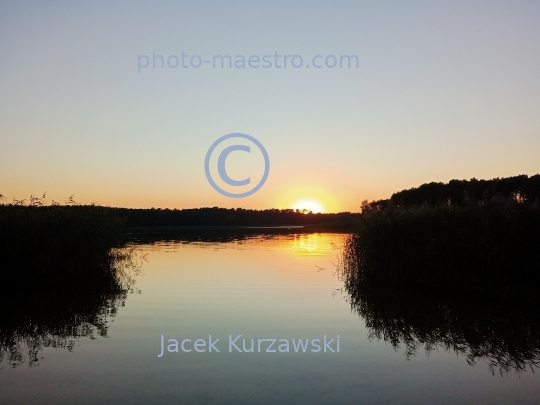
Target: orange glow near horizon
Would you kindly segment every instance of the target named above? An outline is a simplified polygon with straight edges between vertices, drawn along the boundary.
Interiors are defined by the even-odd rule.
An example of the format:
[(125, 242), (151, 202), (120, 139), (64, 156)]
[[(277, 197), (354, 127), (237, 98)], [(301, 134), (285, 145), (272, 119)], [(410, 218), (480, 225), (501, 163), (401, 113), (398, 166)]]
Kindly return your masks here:
[(296, 184), (290, 184), (285, 187), (289, 190), (279, 190), (281, 196), (275, 200), (273, 205), (277, 208), (288, 209), (310, 210), (314, 213), (320, 212), (327, 213), (338, 212), (343, 209), (347, 202), (337, 198), (339, 191), (330, 186), (323, 184), (316, 185), (314, 184), (307, 184), (300, 186)]
[(301, 211), (305, 210), (310, 211), (314, 213), (324, 213), (324, 207), (318, 202), (314, 200), (310, 199), (306, 199), (297, 202), (293, 205), (293, 209), (297, 209)]

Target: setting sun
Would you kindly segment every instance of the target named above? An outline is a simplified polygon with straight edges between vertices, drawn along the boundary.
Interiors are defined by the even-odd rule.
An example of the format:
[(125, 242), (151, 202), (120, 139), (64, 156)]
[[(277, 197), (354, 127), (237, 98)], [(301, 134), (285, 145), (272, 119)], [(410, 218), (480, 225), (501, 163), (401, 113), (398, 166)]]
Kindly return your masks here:
[(293, 209), (312, 211), (314, 213), (320, 213), (324, 212), (324, 209), (321, 204), (315, 201), (311, 200), (301, 200), (294, 204)]

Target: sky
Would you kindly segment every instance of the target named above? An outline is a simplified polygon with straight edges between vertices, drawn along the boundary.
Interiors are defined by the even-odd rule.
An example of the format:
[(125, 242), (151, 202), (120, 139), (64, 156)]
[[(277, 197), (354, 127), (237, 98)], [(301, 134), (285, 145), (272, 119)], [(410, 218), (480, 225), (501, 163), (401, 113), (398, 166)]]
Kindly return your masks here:
[[(392, 193), (433, 181), (501, 177), (540, 173), (540, 1), (288, 1), (157, 1), (28, 2), (0, 1), (0, 193), (9, 201), (47, 193), (47, 199), (62, 202), (73, 194), (76, 201), (103, 205), (147, 208), (238, 207), (255, 209), (316, 207), (326, 212), (358, 211), (362, 200), (388, 198)], [(243, 198), (230, 198), (213, 189), (205, 173), (205, 158), (210, 146), (222, 136), (233, 133), (249, 134), (261, 143), (269, 156), (269, 177), (255, 193)], [(210, 158), (209, 173), (221, 189), (234, 194), (247, 192), (260, 182), (266, 166), (258, 146), (245, 139), (230, 139), (217, 146)], [(226, 184), (217, 169), (218, 157), (225, 147), (241, 144), (251, 149), (232, 151), (225, 160), (226, 174), (235, 181), (251, 179), (245, 187)], [(214, 55), (228, 55), (240, 65), (221, 68)], [(340, 55), (356, 55), (349, 68)], [(262, 56), (268, 55), (271, 67), (262, 67)], [(285, 68), (283, 58), (274, 55), (291, 55)]]

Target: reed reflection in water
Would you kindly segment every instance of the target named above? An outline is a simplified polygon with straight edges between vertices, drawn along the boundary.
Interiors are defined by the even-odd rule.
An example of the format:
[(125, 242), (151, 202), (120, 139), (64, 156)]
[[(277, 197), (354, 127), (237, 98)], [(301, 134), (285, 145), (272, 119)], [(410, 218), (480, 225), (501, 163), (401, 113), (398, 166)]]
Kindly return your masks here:
[[(135, 285), (135, 276), (140, 272), (145, 256), (135, 248), (112, 248), (108, 259), (100, 268), (80, 270), (80, 278), (57, 277), (49, 278), (46, 271), (27, 273), (30, 269), (14, 269), (11, 278), (5, 275), (0, 299), (0, 369), (7, 366), (13, 368), (26, 364), (31, 367), (39, 365), (43, 358), (42, 351), (48, 347), (73, 351), (79, 339), (86, 338), (107, 337), (108, 326), (111, 320), (124, 305), (128, 294), (139, 292)], [(59, 266), (55, 266), (54, 271), (57, 276), (63, 271)]]
[(510, 302), (499, 299), (465, 296), (454, 294), (441, 295), (436, 292), (416, 291), (410, 289), (386, 286), (364, 277), (359, 266), (360, 262), (354, 247), (354, 237), (349, 237), (343, 246), (341, 261), (338, 266), (338, 273), (344, 284), (352, 310), (365, 320), (369, 338), (383, 340), (389, 343), (397, 350), (403, 345), (407, 359), (414, 357), (420, 348), (424, 348), (426, 353), (442, 348), (464, 357), (471, 366), (482, 360), (486, 361), (491, 372), (498, 372), (502, 375), (511, 371), (522, 372), (529, 370), (533, 372), (540, 366), (540, 309), (537, 303), (523, 302)]

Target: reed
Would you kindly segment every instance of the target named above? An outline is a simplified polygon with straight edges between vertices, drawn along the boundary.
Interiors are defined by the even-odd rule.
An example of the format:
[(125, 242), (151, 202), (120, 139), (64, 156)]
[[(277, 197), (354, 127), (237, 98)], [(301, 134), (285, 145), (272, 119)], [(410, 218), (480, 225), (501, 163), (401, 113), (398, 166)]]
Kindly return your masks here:
[(110, 208), (93, 205), (80, 205), (71, 196), (63, 206), (54, 202), (47, 206), (44, 194), (42, 198), (31, 196), (29, 200), (15, 200), (10, 204), (0, 204), (0, 255), (2, 259), (0, 293), (0, 363), (4, 362), (12, 368), (25, 363), (31, 366), (40, 363), (42, 348), (51, 347), (73, 350), (76, 340), (85, 337), (106, 336), (108, 321), (124, 303), (128, 293), (134, 291), (135, 276), (140, 269), (144, 257), (134, 248), (125, 246), (123, 224)]
[(95, 274), (97, 269), (106, 272), (110, 270), (112, 262), (116, 261), (115, 252), (111, 249), (121, 246), (124, 234), (121, 222), (111, 212), (109, 208), (92, 205), (78, 205), (71, 198), (66, 205), (44, 205), (41, 200), (31, 196), (30, 202), (16, 201), (12, 204), (0, 205), (0, 254), (5, 264), (10, 262), (13, 266), (2, 266), (1, 276), (13, 280), (18, 279), (27, 281), (27, 275), (38, 275), (41, 280), (49, 280), (49, 282), (75, 282), (88, 269)]
[[(479, 276), (474, 277), (479, 285), (467, 285), (464, 291), (463, 279), (457, 284), (455, 275), (451, 271), (427, 278), (424, 272), (415, 272), (415, 267), (408, 267), (411, 263), (395, 263), (396, 257), (390, 252), (385, 259), (388, 267), (368, 267), (375, 265), (367, 244), (363, 241), (364, 234), (347, 236), (341, 251), (337, 274), (343, 282), (352, 311), (362, 317), (366, 324), (369, 339), (385, 340), (397, 350), (404, 348), (407, 360), (415, 356), (422, 347), (427, 354), (442, 348), (465, 358), (469, 365), (486, 362), (491, 373), (523, 372), (529, 370), (535, 372), (540, 366), (540, 302), (523, 302), (523, 290), (499, 285), (492, 291), (487, 291), (487, 285), (493, 284), (493, 275), (483, 275), (490, 278), (483, 280)], [(447, 283), (454, 282), (450, 289), (448, 285), (433, 287), (430, 281), (444, 282), (444, 277), (449, 277)], [(378, 222), (368, 225), (375, 227), (383, 226)], [(402, 272), (407, 276), (401, 277), (393, 272)], [(538, 285), (533, 284), (533, 288), (525, 291), (537, 290)]]
[(379, 210), (370, 210), (363, 213), (356, 232), (347, 241), (345, 247), (346, 262), (355, 266), (346, 265), (345, 270), (350, 280), (367, 284), (477, 294), (489, 296), (514, 297), (537, 299), (537, 292), (540, 285), (540, 209), (537, 201), (530, 203), (521, 203), (513, 201), (500, 201), (486, 204), (474, 204), (463, 206), (445, 205), (398, 208), (394, 206)]

